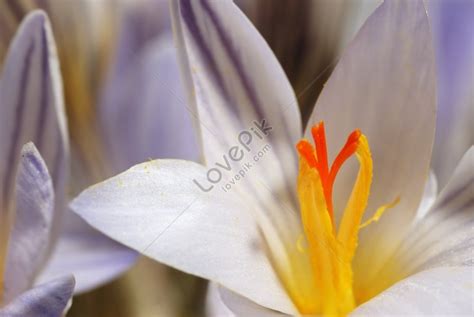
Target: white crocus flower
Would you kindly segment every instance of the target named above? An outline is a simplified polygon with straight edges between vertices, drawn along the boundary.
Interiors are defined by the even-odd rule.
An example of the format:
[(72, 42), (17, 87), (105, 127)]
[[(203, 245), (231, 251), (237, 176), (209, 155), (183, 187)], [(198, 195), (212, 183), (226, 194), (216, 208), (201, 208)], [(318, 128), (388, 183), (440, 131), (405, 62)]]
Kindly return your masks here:
[(474, 149), (465, 154), (451, 180), (421, 219), (417, 214), (427, 180), (435, 129), (436, 95), (435, 62), (428, 19), (423, 1), (386, 1), (370, 16), (341, 58), (325, 87), (303, 134), (296, 98), (278, 62), (255, 28), (231, 1), (183, 0), (171, 3), (184, 81), (189, 93), (189, 100), (199, 115), (198, 129), (206, 166), (180, 160), (161, 160), (145, 163), (85, 191), (72, 204), (73, 209), (92, 225), (113, 238), (156, 260), (216, 283), (218, 295), (228, 311), (240, 316), (293, 315), (344, 315), (350, 313), (369, 315), (432, 314), (472, 314), (472, 245)]

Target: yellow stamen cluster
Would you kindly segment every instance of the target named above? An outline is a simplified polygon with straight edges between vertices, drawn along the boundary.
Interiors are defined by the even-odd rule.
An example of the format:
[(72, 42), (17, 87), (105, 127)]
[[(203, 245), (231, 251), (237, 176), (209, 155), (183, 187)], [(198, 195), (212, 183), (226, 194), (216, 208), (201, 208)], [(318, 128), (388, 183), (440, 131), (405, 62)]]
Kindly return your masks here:
[[(310, 277), (314, 286), (311, 298), (301, 292), (289, 291), (295, 303), (301, 314), (318, 314), (335, 316), (345, 315), (354, 309), (356, 304), (353, 292), (353, 283), (352, 260), (356, 250), (361, 220), (367, 205), (372, 178), (373, 168), (372, 160), (367, 138), (358, 130), (351, 133), (345, 145), (329, 169), (323, 122), (313, 127), (312, 131), (316, 149), (306, 140), (300, 141), (297, 146), (300, 157), (300, 163), (298, 181), (298, 191), (305, 242), (307, 246), (306, 252), (309, 259), (311, 273)], [(344, 162), (354, 153), (360, 164), (358, 175), (350, 197), (340, 222), (339, 229), (335, 226), (332, 198), (332, 192), (335, 176)], [(380, 217), (382, 210), (375, 216)]]

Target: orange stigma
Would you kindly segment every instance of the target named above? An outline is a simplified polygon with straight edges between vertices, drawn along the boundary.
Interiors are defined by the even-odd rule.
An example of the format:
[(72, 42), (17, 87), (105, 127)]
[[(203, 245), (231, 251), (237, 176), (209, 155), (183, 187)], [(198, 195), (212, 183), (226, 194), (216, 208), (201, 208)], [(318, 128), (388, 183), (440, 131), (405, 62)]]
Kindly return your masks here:
[(307, 162), (310, 167), (316, 168), (320, 176), (326, 202), (328, 211), (333, 225), (334, 227), (334, 214), (332, 196), (334, 182), (337, 174), (341, 167), (347, 159), (354, 155), (357, 149), (359, 140), (362, 134), (359, 129), (354, 130), (349, 136), (345, 144), (336, 157), (330, 169), (328, 163), (327, 149), (324, 122), (321, 121), (320, 123), (313, 126), (311, 130), (316, 149), (308, 140), (302, 140), (298, 142), (297, 149), (299, 153)]

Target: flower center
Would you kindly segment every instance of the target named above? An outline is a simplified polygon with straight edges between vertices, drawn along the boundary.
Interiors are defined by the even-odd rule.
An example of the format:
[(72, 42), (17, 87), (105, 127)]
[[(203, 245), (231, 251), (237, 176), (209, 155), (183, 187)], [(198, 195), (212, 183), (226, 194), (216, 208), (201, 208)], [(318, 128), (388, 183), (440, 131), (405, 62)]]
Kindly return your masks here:
[[(290, 295), (302, 314), (345, 315), (354, 309), (356, 305), (353, 290), (353, 282), (352, 261), (357, 245), (359, 229), (372, 221), (377, 220), (388, 206), (381, 207), (375, 214), (373, 218), (364, 224), (360, 224), (367, 205), (372, 178), (373, 164), (367, 138), (358, 130), (353, 131), (330, 167), (328, 162), (324, 122), (313, 126), (312, 131), (315, 147), (306, 139), (301, 140), (296, 147), (300, 157), (298, 183), (298, 191), (305, 242), (307, 247), (303, 252), (307, 253), (311, 273), (310, 277), (314, 286), (311, 297), (290, 291)], [(358, 175), (338, 228), (335, 226), (332, 196), (334, 183), (337, 174), (344, 162), (353, 155), (357, 156), (360, 165)]]

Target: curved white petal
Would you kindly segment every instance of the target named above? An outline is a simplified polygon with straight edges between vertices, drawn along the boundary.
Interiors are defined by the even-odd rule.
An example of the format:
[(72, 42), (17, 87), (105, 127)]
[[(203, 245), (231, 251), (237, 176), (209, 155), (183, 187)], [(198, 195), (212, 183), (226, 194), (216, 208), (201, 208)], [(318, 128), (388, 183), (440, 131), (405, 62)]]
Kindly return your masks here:
[(206, 294), (206, 316), (213, 317), (237, 317), (226, 305), (223, 301), (220, 294), (219, 289), (220, 287), (216, 283), (210, 282)]
[(27, 291), (16, 298), (6, 306), (0, 309), (0, 317), (61, 317), (67, 309), (73, 294), (74, 284), (74, 278), (71, 276), (55, 280), (45, 284), (36, 287)]
[(57, 232), (60, 221), (59, 215), (63, 208), (68, 169), (68, 142), (61, 77), (55, 45), (50, 26), (47, 16), (41, 11), (34, 11), (24, 19), (11, 44), (2, 70), (0, 86), (0, 183), (0, 207), (4, 212), (12, 196), (14, 187), (13, 185), (16, 168), (21, 148), (25, 143), (33, 141), (41, 153), (51, 174), (56, 194), (56, 210), (57, 216), (54, 217), (53, 232)]
[(32, 286), (36, 276), (44, 264), (50, 242), (54, 208), (54, 192), (51, 179), (44, 161), (33, 144), (29, 143), (24, 146), (21, 152), (21, 157), (16, 178), (16, 210), (13, 227), (10, 235), (4, 275), (4, 299), (8, 302)]
[[(296, 99), (287, 78), (274, 55), (262, 37), (251, 23), (232, 1), (196, 1), (183, 0), (172, 3), (174, 24), (177, 35), (178, 46), (181, 50), (183, 72), (187, 75), (185, 80), (194, 95), (189, 97), (197, 107), (202, 125), (208, 124), (210, 130), (217, 132), (228, 123), (227, 130), (233, 128), (236, 134), (256, 120), (266, 119), (271, 125), (275, 126), (274, 137), (291, 144), (297, 141), (301, 133), (301, 123)], [(224, 119), (231, 122), (214, 120), (218, 114), (226, 115)]]
[(91, 227), (76, 215), (71, 212), (65, 215), (70, 221), (72, 217), (75, 225), (67, 224), (66, 228), (59, 237), (57, 244), (51, 256), (44, 269), (36, 280), (37, 284), (42, 283), (67, 274), (74, 274), (76, 281), (75, 294), (77, 294), (89, 291), (112, 280), (126, 271), (135, 263), (138, 256), (136, 252), (114, 241)]
[(239, 316), (260, 317), (277, 317), (290, 316), (269, 309), (259, 305), (237, 294), (214, 283), (210, 283), (208, 287), (206, 301), (206, 316), (215, 317), (235, 317)]
[(474, 285), (473, 276), (474, 272), (472, 267), (446, 267), (424, 271), (408, 278), (396, 284), (376, 297), (356, 309), (351, 315), (356, 316), (472, 316), (474, 313), (474, 296), (473, 289)]
[[(284, 261), (284, 252), (277, 251), (275, 246), (284, 243), (293, 245), (301, 231), (299, 224), (295, 191), (296, 187), (297, 167), (295, 144), (301, 136), (301, 121), (295, 96), (286, 76), (274, 55), (260, 34), (233, 2), (228, 0), (218, 1), (201, 0), (197, 1), (182, 0), (171, 2), (174, 28), (184, 82), (199, 130), (204, 160), (209, 170), (209, 180), (204, 180), (202, 185), (205, 190), (218, 191), (223, 187), (229, 191), (238, 192), (253, 205), (270, 246), (278, 261)], [(276, 229), (278, 234), (270, 233)]]
[(221, 191), (203, 192), (193, 180), (202, 181), (207, 175), (204, 167), (195, 163), (175, 160), (158, 160), (138, 165), (124, 173), (88, 189), (72, 202), (72, 209), (94, 227), (120, 242), (156, 260), (181, 270), (219, 283), (265, 306), (284, 311), (292, 311), (292, 304), (281, 286), (266, 256), (258, 229), (252, 215), (252, 205), (247, 205), (230, 193), (225, 193)]
[[(268, 143), (272, 149), (265, 156), (265, 160), (258, 164), (253, 164), (252, 171), (244, 181), (248, 185), (240, 186), (240, 190), (270, 196), (261, 189), (260, 182), (265, 183), (270, 189), (271, 193), (278, 194), (284, 201), (295, 206), (295, 185), (297, 163), (294, 145), (301, 134), (301, 123), (296, 99), (286, 76), (271, 50), (256, 29), (232, 1), (192, 1), (186, 0), (172, 2), (174, 25), (179, 50), (184, 82), (190, 95), (190, 103), (194, 106), (206, 163), (209, 167), (215, 167), (215, 163), (227, 164), (223, 159), (233, 146), (239, 146), (245, 157), (237, 162), (229, 159), (230, 169), (224, 171), (220, 186), (231, 180), (245, 162), (254, 162), (253, 158)], [(271, 126), (271, 130), (261, 131), (258, 127), (264, 121), (266, 127)]]
[[(385, 1), (368, 19), (348, 48), (336, 67), (320, 96), (307, 128), (307, 136), (312, 124), (324, 120), (327, 131), (328, 151), (333, 159), (351, 131), (358, 128), (368, 137), (374, 164), (373, 181), (366, 216), (370, 216), (380, 206), (391, 202), (400, 196), (400, 202), (385, 213), (379, 222), (362, 230), (358, 249), (355, 259), (355, 284), (371, 281), (371, 275), (376, 273), (387, 256), (391, 254), (415, 214), (423, 193), (423, 186), (427, 178), (434, 135), (436, 104), (436, 82), (434, 52), (432, 46), (430, 29), (423, 0), (402, 0), (398, 1)], [(344, 167), (336, 181), (334, 199), (335, 211), (342, 211), (352, 189), (357, 169), (355, 160)]]
[(442, 187), (446, 184), (458, 161), (469, 147), (474, 144), (474, 96), (472, 87), (474, 86), (474, 2), (467, 0), (455, 0), (451, 1), (431, 0), (428, 7), (433, 32), (434, 42), (436, 48), (438, 72), (438, 114), (435, 143), (433, 151), (433, 166)]
[(286, 314), (269, 309), (259, 305), (229, 290), (222, 287), (218, 288), (219, 295), (224, 305), (226, 305), (235, 315), (233, 316), (265, 317), (278, 317), (291, 316)]

